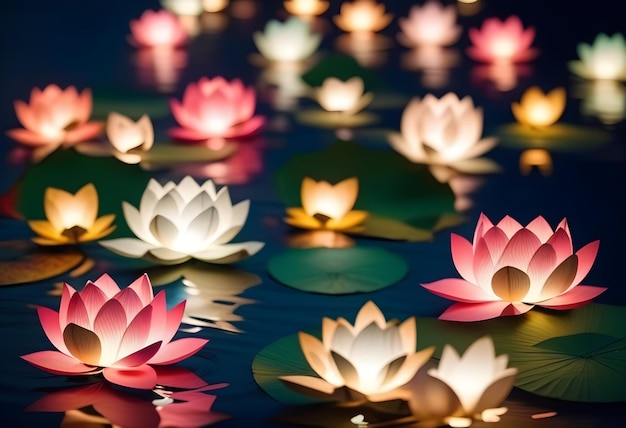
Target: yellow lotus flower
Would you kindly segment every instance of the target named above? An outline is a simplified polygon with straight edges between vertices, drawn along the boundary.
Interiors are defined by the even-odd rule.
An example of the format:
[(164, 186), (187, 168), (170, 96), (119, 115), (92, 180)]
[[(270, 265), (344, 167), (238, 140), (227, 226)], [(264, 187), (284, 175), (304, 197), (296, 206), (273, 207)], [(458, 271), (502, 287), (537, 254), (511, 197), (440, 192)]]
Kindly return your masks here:
[(370, 103), (373, 97), (373, 93), (364, 93), (364, 82), (360, 77), (356, 76), (344, 81), (334, 77), (329, 77), (324, 80), (321, 87), (317, 89), (315, 93), (317, 100), (323, 109), (330, 112), (341, 112), (349, 115), (354, 114), (361, 110)]
[(306, 229), (348, 230), (361, 224), (366, 218), (368, 214), (366, 211), (352, 210), (356, 202), (358, 194), (358, 179), (354, 177), (346, 179), (334, 185), (324, 181), (317, 182), (307, 176), (302, 182), (301, 195), (302, 207), (295, 207), (287, 208), (288, 217), (284, 221), (293, 226)]
[(329, 8), (330, 4), (328, 1), (318, 0), (284, 0), (284, 6), (287, 11), (288, 12), (293, 15), (306, 16), (313, 16), (320, 15), (326, 11)]
[(501, 415), (507, 412), (506, 407), (499, 407), (509, 394), (513, 386), (517, 372), (517, 368), (507, 368), (508, 355), (496, 356), (493, 341), (488, 335), (475, 341), (461, 357), (450, 344), (444, 347), (438, 367), (420, 371), (408, 386), (411, 394), (408, 400), (409, 407), (414, 416), (421, 421), (442, 421), (453, 427), (470, 427), (474, 419), (479, 419), (485, 422), (498, 422)]
[(108, 214), (98, 218), (98, 196), (94, 185), (89, 183), (73, 194), (57, 188), (49, 187), (44, 192), (44, 209), (47, 220), (34, 220), (28, 221), (28, 225), (39, 236), (31, 239), (36, 243), (42, 245), (64, 245), (97, 240), (110, 234), (115, 228), (112, 224), (115, 218), (115, 214)]
[(555, 123), (562, 115), (564, 111), (566, 102), (566, 93), (564, 87), (558, 87), (545, 94), (539, 87), (533, 86), (523, 93), (519, 103), (516, 102), (512, 103), (512, 112), (517, 121), (525, 125), (536, 128), (540, 128), (547, 127)]
[(388, 26), (394, 15), (385, 13), (385, 5), (374, 0), (356, 0), (352, 2), (344, 1), (340, 7), (340, 14), (333, 17), (336, 24), (339, 28), (346, 32), (377, 32)]
[(397, 320), (386, 321), (385, 316), (373, 302), (369, 301), (360, 310), (353, 325), (343, 318), (335, 320), (324, 318), (322, 325), (322, 342), (310, 334), (299, 332), (299, 339), (304, 356), (311, 367), (320, 377), (296, 375), (279, 377), (284, 381), (305, 392), (333, 395), (337, 389), (346, 387), (348, 391), (363, 395), (369, 400), (376, 401), (377, 397), (389, 398), (393, 390), (407, 384), (432, 355), (434, 347), (429, 348), (416, 352), (417, 338), (415, 318), (411, 317), (400, 324)]
[(111, 112), (108, 117), (106, 127), (106, 133), (109, 141), (113, 147), (118, 152), (115, 156), (128, 163), (136, 163), (140, 161), (140, 156), (135, 153), (128, 152), (147, 151), (154, 145), (154, 131), (152, 123), (148, 115), (143, 115), (136, 123), (128, 117), (115, 112)]

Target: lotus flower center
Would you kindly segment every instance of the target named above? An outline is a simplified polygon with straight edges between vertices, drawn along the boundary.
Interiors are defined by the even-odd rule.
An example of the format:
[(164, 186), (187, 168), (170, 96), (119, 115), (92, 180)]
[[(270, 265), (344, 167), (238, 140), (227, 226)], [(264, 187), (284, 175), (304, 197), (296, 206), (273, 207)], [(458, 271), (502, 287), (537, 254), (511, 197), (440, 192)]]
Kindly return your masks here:
[(502, 37), (493, 41), (492, 48), (492, 52), (495, 58), (500, 59), (511, 59), (514, 55), (517, 49), (516, 41), (508, 37)]
[(538, 101), (532, 105), (527, 108), (527, 119), (530, 124), (534, 126), (548, 126), (552, 121), (552, 110), (550, 105), (545, 101)]
[(354, 95), (345, 90), (338, 90), (331, 92), (327, 92), (323, 95), (324, 97), (324, 104), (325, 108), (329, 111), (333, 111), (344, 112), (351, 109), (355, 106), (357, 100)]

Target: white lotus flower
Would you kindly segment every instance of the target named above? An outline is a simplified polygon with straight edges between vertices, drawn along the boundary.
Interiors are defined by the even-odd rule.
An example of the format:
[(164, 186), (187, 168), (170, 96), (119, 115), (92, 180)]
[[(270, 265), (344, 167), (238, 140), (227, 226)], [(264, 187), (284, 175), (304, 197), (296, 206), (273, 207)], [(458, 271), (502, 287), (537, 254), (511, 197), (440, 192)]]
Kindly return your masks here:
[(136, 163), (140, 161), (141, 157), (137, 152), (147, 151), (154, 145), (154, 131), (152, 123), (148, 115), (143, 115), (136, 123), (128, 117), (112, 111), (107, 118), (106, 127), (106, 134), (109, 141), (113, 147), (117, 152), (115, 154), (119, 159), (128, 163)]
[(465, 161), (478, 157), (494, 147), (497, 143), (496, 138), (487, 138), (481, 139), (483, 128), (483, 110), (474, 106), (472, 98), (467, 96), (460, 100), (455, 93), (448, 93), (439, 99), (429, 93), (421, 100), (416, 96), (407, 106), (403, 112), (401, 122), (401, 134), (396, 133), (389, 135), (389, 141), (393, 148), (413, 162), (420, 163), (452, 166), (462, 169), (461, 164)]
[(410, 383), (411, 392), (408, 402), (412, 413), (420, 420), (441, 420), (453, 427), (469, 427), (475, 418), (488, 422), (497, 422), (508, 409), (499, 407), (509, 394), (513, 386), (517, 372), (517, 368), (507, 368), (508, 355), (496, 356), (493, 341), (489, 336), (484, 336), (473, 343), (461, 357), (451, 345), (445, 346), (438, 366), (419, 373)]
[(428, 46), (447, 46), (451, 45), (457, 41), (461, 34), (462, 28), (456, 24), (457, 15), (455, 6), (451, 5), (445, 6), (438, 1), (429, 0), (421, 6), (417, 5), (413, 5), (410, 10), (408, 18), (399, 18), (398, 23), (402, 31), (398, 37), (402, 44), (409, 47)]
[(123, 210), (128, 226), (139, 239), (123, 238), (99, 242), (105, 247), (121, 255), (132, 258), (147, 257), (165, 264), (181, 263), (193, 258), (212, 263), (229, 263), (254, 254), (262, 248), (264, 243), (258, 242), (228, 243), (243, 227), (249, 211), (249, 199), (232, 205), (227, 186), (217, 191), (212, 180), (207, 180), (200, 187), (191, 176), (187, 176), (177, 185), (173, 182), (169, 182), (162, 186), (152, 178), (144, 192), (138, 209), (123, 201)]
[(371, 102), (373, 97), (373, 93), (364, 93), (364, 82), (360, 77), (355, 76), (345, 81), (333, 77), (329, 77), (324, 80), (320, 88), (315, 91), (316, 99), (324, 110), (331, 112), (341, 112), (349, 115), (354, 114), (361, 110)]
[(308, 24), (297, 17), (293, 16), (282, 22), (275, 20), (270, 20), (265, 27), (264, 32), (254, 32), (253, 39), (259, 51), (267, 60), (275, 62), (296, 62), (305, 60), (311, 56), (321, 43), (321, 35), (312, 32)]
[(577, 47), (580, 60), (568, 62), (568, 66), (571, 72), (581, 77), (588, 79), (622, 80), (626, 79), (626, 41), (622, 33), (615, 33), (612, 37), (600, 32), (596, 37), (592, 45), (584, 43), (580, 43)]
[(434, 351), (432, 347), (416, 352), (417, 339), (415, 318), (412, 317), (400, 324), (395, 320), (387, 322), (381, 310), (370, 300), (361, 309), (357, 315), (354, 326), (342, 317), (335, 321), (324, 317), (322, 327), (322, 342), (310, 334), (299, 332), (299, 338), (303, 353), (310, 366), (321, 378), (297, 375), (279, 377), (284, 381), (302, 391), (313, 393), (317, 391), (332, 396), (338, 388), (346, 387), (373, 400), (378, 396), (390, 397), (389, 393), (410, 381), (420, 367), (426, 363)]

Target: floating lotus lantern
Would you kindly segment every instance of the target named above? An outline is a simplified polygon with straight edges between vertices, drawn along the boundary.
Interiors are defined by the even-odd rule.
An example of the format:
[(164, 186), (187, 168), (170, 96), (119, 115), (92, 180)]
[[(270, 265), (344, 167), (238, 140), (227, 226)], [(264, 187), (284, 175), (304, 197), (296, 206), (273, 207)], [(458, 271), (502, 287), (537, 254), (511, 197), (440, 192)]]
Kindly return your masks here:
[(509, 63), (526, 62), (537, 56), (537, 50), (530, 47), (535, 37), (535, 29), (531, 27), (525, 29), (519, 17), (513, 15), (502, 21), (497, 18), (489, 18), (484, 21), (480, 29), (473, 28), (469, 29), (469, 36), (472, 43), (467, 52), (470, 57), (478, 61), (490, 63)]
[(187, 33), (177, 16), (167, 10), (161, 10), (157, 11), (147, 10), (137, 19), (131, 20), (130, 24), (131, 34), (129, 39), (130, 43), (138, 47), (151, 48), (174, 48), (182, 45), (186, 43), (188, 38)]
[(407, 105), (402, 114), (400, 134), (396, 133), (390, 135), (389, 140), (392, 147), (413, 162), (419, 163), (445, 165), (459, 167), (461, 162), (478, 157), (494, 147), (498, 141), (494, 138), (481, 138), (483, 126), (483, 110), (474, 106), (472, 98), (468, 96), (461, 99), (454, 93), (449, 93), (438, 99), (429, 93), (423, 99), (415, 98)]
[(308, 229), (346, 230), (358, 227), (364, 222), (368, 215), (367, 211), (352, 210), (356, 202), (358, 194), (358, 179), (354, 177), (343, 180), (333, 185), (325, 181), (316, 181), (306, 176), (302, 182), (301, 193), (302, 207), (295, 207), (287, 208), (288, 217), (284, 220), (290, 225), (301, 228)]
[(101, 122), (88, 122), (92, 112), (92, 95), (90, 90), (86, 89), (79, 93), (73, 85), (63, 89), (53, 83), (43, 89), (33, 88), (30, 95), (30, 99), (28, 104), (20, 100), (14, 102), (15, 111), (20, 124), (25, 128), (11, 129), (7, 133), (10, 137), (21, 143), (34, 147), (41, 147), (46, 146), (55, 148), (63, 144), (69, 145), (88, 140), (101, 134), (102, 126)]
[(577, 46), (579, 60), (569, 62), (568, 66), (571, 72), (585, 79), (622, 80), (626, 79), (626, 42), (622, 33), (616, 33), (611, 36), (600, 32), (596, 37), (592, 45), (581, 43)]
[(335, 321), (324, 317), (322, 325), (322, 340), (303, 332), (299, 332), (299, 340), (304, 355), (311, 368), (321, 377), (295, 375), (291, 376), (280, 376), (281, 380), (298, 388), (336, 396), (343, 389), (347, 389), (348, 400), (363, 396), (373, 401), (378, 396), (382, 396), (407, 383), (428, 360), (434, 351), (432, 347), (416, 352), (417, 338), (415, 318), (410, 318), (401, 323), (395, 321), (386, 321), (385, 316), (373, 302), (369, 301), (360, 310), (353, 325), (342, 317)]
[(144, 274), (122, 291), (109, 275), (105, 274), (93, 282), (89, 281), (79, 293), (69, 283), (64, 285), (59, 312), (45, 307), (36, 308), (45, 334), (58, 351), (41, 351), (22, 356), (24, 360), (49, 373), (69, 376), (102, 373), (109, 382), (133, 388), (152, 389), (157, 384), (157, 374), (151, 364), (158, 365), (171, 364), (185, 359), (199, 351), (208, 341), (197, 338), (187, 338), (171, 341), (181, 322), (185, 306), (184, 300), (167, 312), (164, 290), (155, 296), (148, 276)]
[(535, 128), (545, 128), (557, 122), (564, 112), (566, 101), (566, 95), (565, 88), (561, 87), (556, 88), (546, 94), (538, 86), (533, 86), (524, 92), (519, 103), (512, 103), (512, 107), (513, 115), (519, 123)]
[(336, 24), (341, 30), (350, 33), (371, 33), (380, 31), (389, 25), (394, 15), (385, 13), (385, 5), (382, 3), (378, 3), (374, 0), (356, 0), (354, 1), (345, 1), (341, 3), (340, 10), (340, 14), (333, 17)]
[(273, 63), (295, 63), (303, 61), (311, 57), (320, 44), (322, 39), (320, 35), (313, 32), (307, 23), (297, 17), (291, 17), (283, 22), (276, 20), (270, 20), (265, 27), (264, 32), (254, 32), (253, 37), (254, 43), (264, 58)]
[(202, 4), (205, 12), (213, 13), (220, 12), (227, 8), (229, 4), (229, 0), (202, 0)]
[(486, 422), (498, 422), (501, 415), (507, 412), (507, 408), (499, 407), (512, 390), (517, 372), (517, 368), (507, 368), (508, 355), (496, 356), (494, 345), (490, 337), (486, 336), (477, 340), (461, 355), (450, 345), (445, 346), (437, 368), (431, 368), (425, 373), (421, 372), (412, 384), (413, 386), (408, 403), (412, 413), (419, 421), (434, 422), (442, 422), (452, 427), (470, 427), (476, 418)]
[(198, 16), (202, 14), (204, 10), (203, 7), (202, 0), (161, 0), (161, 4), (163, 8), (168, 10), (181, 17), (194, 16)]
[(244, 226), (249, 210), (249, 199), (233, 205), (227, 187), (222, 187), (218, 192), (212, 181), (207, 179), (201, 186), (190, 176), (186, 176), (178, 185), (171, 181), (162, 186), (152, 178), (142, 196), (139, 209), (135, 208), (127, 202), (123, 202), (124, 216), (129, 227), (138, 239), (124, 238), (100, 241), (101, 245), (118, 254), (132, 258), (147, 257), (163, 264), (178, 264), (193, 258), (212, 263), (229, 263), (254, 254), (260, 250), (264, 244), (260, 242), (229, 243)]
[(417, 5), (413, 5), (410, 10), (408, 18), (399, 18), (398, 23), (402, 31), (398, 37), (399, 41), (404, 45), (408, 47), (433, 46), (447, 46), (451, 45), (457, 41), (461, 34), (462, 28), (456, 24), (457, 15), (454, 5), (443, 6), (439, 1), (429, 0), (421, 6)]
[(109, 235), (116, 228), (112, 224), (115, 218), (114, 213), (98, 217), (98, 196), (95, 186), (90, 183), (78, 190), (75, 195), (64, 190), (51, 187), (46, 188), (44, 195), (44, 209), (47, 220), (32, 220), (27, 222), (29, 226), (38, 236), (31, 239), (36, 243), (42, 245), (66, 245), (97, 240)]
[(345, 81), (333, 77), (329, 77), (324, 80), (320, 88), (315, 91), (316, 98), (323, 109), (329, 112), (338, 112), (349, 115), (354, 114), (361, 110), (370, 103), (373, 97), (373, 93), (364, 93), (364, 82), (360, 77), (355, 76)]
[(153, 146), (154, 140), (154, 131), (152, 123), (148, 116), (144, 115), (136, 122), (128, 117), (115, 112), (110, 112), (106, 124), (106, 134), (110, 143), (116, 151), (115, 155), (121, 160), (130, 163), (138, 163), (141, 159), (141, 152), (147, 151)]
[(266, 121), (263, 117), (254, 115), (256, 104), (256, 96), (253, 87), (245, 87), (241, 80), (235, 79), (229, 82), (219, 76), (212, 79), (204, 77), (197, 82), (190, 83), (186, 88), (183, 95), (182, 102), (175, 99), (170, 100), (170, 109), (175, 119), (181, 127), (171, 129), (169, 133), (171, 137), (178, 140), (192, 142), (204, 141), (216, 138), (228, 138), (247, 137), (257, 132)]
[(579, 284), (593, 266), (600, 241), (591, 242), (573, 254), (571, 234), (566, 219), (562, 220), (554, 231), (541, 215), (524, 227), (508, 215), (495, 225), (482, 213), (476, 228), (473, 244), (455, 233), (451, 237), (451, 247), (453, 262), (463, 279), (449, 278), (421, 285), (437, 295), (458, 301), (441, 315), (440, 319), (460, 321), (476, 321), (498, 317), (523, 314), (536, 305), (554, 309), (570, 309), (584, 305), (607, 289)]
[(283, 3), (286, 10), (292, 15), (305, 16), (307, 17), (321, 15), (329, 8), (330, 4), (328, 1), (318, 0), (285, 0)]

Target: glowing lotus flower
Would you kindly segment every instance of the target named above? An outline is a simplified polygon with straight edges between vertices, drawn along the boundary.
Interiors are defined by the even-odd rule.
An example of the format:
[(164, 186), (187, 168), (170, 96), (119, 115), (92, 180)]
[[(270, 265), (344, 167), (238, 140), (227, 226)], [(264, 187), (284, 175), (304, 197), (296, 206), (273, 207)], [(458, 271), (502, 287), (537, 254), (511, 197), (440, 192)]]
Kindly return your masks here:
[(354, 114), (361, 110), (370, 103), (373, 97), (373, 93), (364, 93), (364, 82), (360, 77), (356, 76), (344, 81), (333, 77), (329, 77), (324, 80), (321, 87), (316, 90), (316, 97), (319, 103), (326, 111), (333, 112), (341, 112), (347, 114)]
[(320, 15), (326, 11), (329, 8), (330, 4), (328, 1), (318, 0), (285, 0), (283, 4), (285, 8), (290, 14), (304, 16), (313, 16)]
[(439, 419), (453, 427), (469, 427), (475, 418), (488, 422), (498, 422), (502, 414), (506, 413), (506, 408), (498, 408), (508, 395), (513, 387), (517, 372), (517, 368), (507, 368), (508, 355), (496, 356), (493, 342), (490, 337), (485, 336), (472, 343), (461, 357), (451, 345), (445, 345), (438, 368), (431, 368), (425, 373), (420, 373), (414, 383), (408, 403), (413, 415), (421, 421)]
[(88, 88), (79, 93), (73, 85), (64, 90), (54, 84), (49, 84), (43, 91), (38, 88), (32, 89), (28, 104), (20, 100), (14, 101), (14, 106), (17, 117), (24, 129), (13, 129), (6, 132), (9, 136), (19, 142), (32, 146), (58, 146), (62, 144), (70, 145), (96, 137), (101, 131), (103, 125), (99, 122), (88, 122), (92, 109), (92, 94)]
[(174, 14), (166, 10), (152, 11), (154, 10), (147, 10), (141, 14), (140, 19), (131, 20), (130, 24), (131, 34), (129, 39), (132, 44), (141, 47), (176, 47), (186, 43), (188, 36), (183, 26)]
[(517, 16), (511, 16), (504, 21), (501, 21), (497, 18), (489, 18), (484, 21), (480, 30), (475, 28), (469, 29), (469, 36), (473, 45), (467, 51), (469, 56), (478, 61), (487, 62), (524, 62), (533, 59), (537, 54), (537, 50), (530, 47), (535, 37), (535, 29), (531, 27), (524, 29), (523, 24)]
[(37, 307), (40, 321), (46, 336), (59, 351), (41, 351), (22, 356), (26, 361), (47, 372), (63, 375), (78, 375), (102, 373), (107, 380), (113, 383), (133, 388), (150, 389), (156, 385), (157, 374), (150, 364), (160, 365), (178, 362), (194, 354), (206, 344), (207, 340), (196, 338), (187, 338), (171, 341), (179, 326), (184, 312), (185, 302), (182, 302), (167, 312), (164, 290), (155, 296), (148, 276), (144, 274), (123, 290), (105, 273), (94, 282), (88, 281), (83, 290), (78, 292), (68, 284), (64, 286), (59, 312), (43, 307)]
[(214, 13), (223, 11), (227, 6), (228, 8), (229, 0), (202, 0), (202, 4), (205, 12)]
[(612, 37), (600, 32), (596, 37), (592, 45), (581, 43), (577, 46), (578, 53), (580, 60), (576, 61), (572, 61), (568, 63), (569, 70), (581, 77), (588, 79), (595, 79), (618, 80), (626, 79), (626, 42), (622, 33), (615, 33)]
[(378, 3), (374, 0), (356, 0), (351, 2), (347, 1), (342, 2), (340, 8), (340, 14), (333, 17), (336, 24), (339, 28), (346, 32), (377, 32), (389, 25), (394, 15), (385, 13), (385, 5), (382, 3)]
[(322, 38), (320, 34), (313, 33), (307, 23), (296, 17), (290, 17), (286, 21), (270, 20), (265, 27), (264, 32), (254, 32), (253, 37), (254, 43), (262, 55), (269, 61), (280, 63), (297, 62), (302, 61), (310, 57), (320, 45)]
[(163, 8), (168, 10), (179, 16), (183, 17), (192, 16), (199, 16), (204, 12), (204, 8), (201, 0), (161, 0), (160, 2)]
[(433, 293), (459, 302), (450, 307), (441, 315), (440, 319), (463, 321), (474, 321), (525, 313), (536, 305), (554, 309), (570, 309), (584, 305), (607, 289), (599, 287), (578, 285), (592, 267), (598, 250), (599, 241), (591, 242), (573, 254), (571, 234), (566, 219), (562, 220), (554, 232), (543, 217), (539, 216), (524, 227), (512, 218), (506, 215), (495, 227), (485, 215), (481, 214), (476, 229), (473, 244), (459, 235), (451, 234), (451, 250), (454, 263), (463, 279), (449, 278), (422, 285)]
[(131, 151), (135, 152), (140, 151), (147, 151), (153, 146), (154, 140), (154, 131), (152, 123), (148, 116), (144, 115), (136, 122), (125, 116), (115, 112), (111, 112), (108, 117), (106, 125), (106, 133), (110, 143), (120, 155), (127, 155), (126, 157), (120, 156), (122, 160), (125, 159), (133, 160), (127, 156), (135, 153), (127, 153)]
[(139, 239), (123, 238), (99, 242), (112, 251), (127, 257), (136, 258), (148, 256), (164, 264), (174, 264), (183, 262), (193, 258), (213, 263), (228, 263), (255, 254), (265, 245), (260, 242), (228, 243), (242, 228), (248, 215), (249, 199), (233, 205), (227, 187), (223, 187), (217, 192), (212, 180), (207, 180), (200, 187), (191, 176), (187, 176), (177, 185), (172, 181), (163, 186), (153, 179), (149, 183), (141, 198), (139, 210), (128, 203), (123, 201), (123, 209), (127, 225)]
[(358, 194), (358, 179), (353, 177), (344, 180), (334, 185), (324, 181), (317, 182), (307, 176), (302, 182), (301, 193), (302, 208), (298, 207), (287, 208), (288, 217), (284, 220), (289, 224), (299, 228), (312, 229), (347, 230), (358, 226), (365, 221), (368, 214), (366, 211), (352, 210), (356, 202)]
[(112, 224), (115, 218), (114, 214), (105, 215), (98, 218), (98, 196), (94, 185), (89, 183), (77, 191), (75, 195), (63, 190), (51, 187), (46, 188), (44, 195), (44, 209), (47, 220), (34, 220), (28, 221), (28, 226), (40, 236), (31, 239), (36, 243), (42, 245), (64, 245), (97, 240), (110, 234), (116, 228)]
[(381, 310), (370, 300), (361, 309), (357, 315), (354, 326), (342, 317), (335, 321), (324, 317), (322, 327), (322, 342), (310, 334), (299, 332), (299, 338), (303, 353), (310, 366), (321, 378), (297, 375), (280, 377), (284, 382), (331, 395), (339, 388), (345, 387), (372, 400), (407, 383), (432, 355), (434, 346), (416, 353), (417, 337), (415, 320), (414, 316), (399, 324), (396, 320), (387, 322)]
[(437, 1), (429, 0), (421, 6), (415, 5), (411, 7), (408, 18), (400, 18), (398, 22), (402, 32), (399, 36), (401, 43), (408, 47), (431, 46), (448, 46), (456, 42), (459, 38), (461, 34), (462, 28), (456, 24), (456, 20), (457, 16), (455, 6), (451, 5), (445, 6), (441, 3)]
[(171, 99), (170, 106), (172, 114), (181, 127), (171, 129), (170, 134), (173, 138), (185, 141), (200, 141), (215, 138), (226, 138), (247, 137), (258, 131), (266, 120), (261, 116), (253, 116), (256, 104), (256, 96), (253, 87), (245, 87), (241, 80), (235, 79), (230, 82), (219, 76), (212, 79), (205, 77), (201, 78), (197, 83), (190, 83), (186, 88), (181, 102), (175, 99)]
[(562, 115), (565, 109), (566, 97), (566, 93), (563, 87), (556, 88), (545, 94), (539, 87), (535, 86), (524, 92), (519, 103), (512, 103), (512, 108), (513, 114), (517, 121), (530, 127), (541, 128), (549, 126), (555, 123)]
[(460, 100), (454, 93), (449, 93), (438, 99), (430, 94), (426, 95), (423, 100), (415, 98), (409, 103), (403, 112), (401, 122), (401, 134), (391, 134), (389, 140), (392, 147), (413, 162), (430, 164), (455, 165), (462, 161), (478, 157), (494, 147), (497, 142), (495, 138), (480, 139), (483, 127), (483, 113), (481, 108), (474, 107), (473, 101), (469, 95)]

